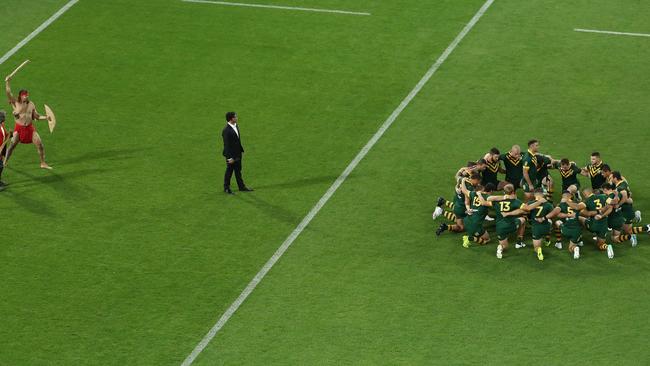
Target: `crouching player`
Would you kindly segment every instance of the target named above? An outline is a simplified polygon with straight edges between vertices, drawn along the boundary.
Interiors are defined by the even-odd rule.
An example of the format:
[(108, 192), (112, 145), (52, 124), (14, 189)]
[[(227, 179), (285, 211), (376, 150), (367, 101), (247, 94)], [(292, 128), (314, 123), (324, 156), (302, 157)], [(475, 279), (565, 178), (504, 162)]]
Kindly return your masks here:
[[(549, 236), (551, 228), (549, 218), (555, 215), (546, 217), (553, 212), (554, 208), (552, 204), (546, 200), (544, 191), (541, 187), (534, 190), (534, 199), (530, 201), (519, 209), (514, 211), (502, 214), (507, 217), (527, 214), (531, 222), (534, 251), (540, 261), (544, 260), (541, 244), (544, 238), (550, 245), (550, 236)], [(521, 236), (523, 236), (523, 232), (522, 230)]]
[(456, 192), (454, 202), (453, 215), (450, 216), (444, 215), (455, 222), (455, 224), (442, 223), (436, 231), (437, 236), (441, 235), (444, 231), (459, 232), (464, 232), (464, 224), (463, 219), (467, 216), (466, 212), (470, 207), (469, 196), (470, 192), (476, 190), (473, 188), (480, 183), (481, 176), (475, 173), (468, 179), (464, 177), (456, 188)]
[(608, 231), (608, 215), (612, 212), (612, 207), (607, 203), (609, 198), (604, 194), (596, 194), (589, 188), (583, 189), (584, 202), (579, 203), (567, 202), (570, 207), (581, 212), (579, 219), (581, 223), (585, 228), (596, 236), (596, 244), (599, 250), (607, 252), (608, 258), (613, 259), (614, 253), (612, 245), (606, 243), (606, 235)]
[(625, 220), (625, 224), (623, 226), (625, 232), (629, 235), (632, 246), (636, 246), (638, 241), (636, 234), (650, 231), (650, 225), (642, 226), (632, 226), (636, 215), (633, 207), (632, 194), (629, 188), (627, 181), (622, 177), (620, 172), (614, 171), (612, 174), (612, 179), (616, 188), (615, 188), (619, 195), (619, 207)]
[[(455, 221), (455, 217), (453, 212), (448, 212), (443, 209), (447, 208), (453, 211), (455, 207), (454, 201), (448, 201), (443, 197), (439, 197), (437, 201), (437, 206), (434, 211), (432, 215), (433, 220), (436, 220), (438, 217), (443, 215), (451, 221)], [(455, 175), (456, 186), (457, 190), (459, 185), (465, 178), (469, 178), (477, 171), (477, 166), (476, 162), (468, 162), (467, 166), (459, 169)]]
[[(611, 230), (612, 228), (612, 241), (615, 243), (621, 243), (630, 240), (633, 246), (636, 246), (637, 242), (636, 235), (630, 234), (629, 226), (626, 226), (625, 222), (626, 220), (620, 207), (622, 200), (625, 196), (622, 192), (618, 192), (614, 186), (609, 183), (604, 183), (601, 188), (608, 199), (607, 202), (612, 208), (612, 210), (608, 217), (608, 225)], [(650, 230), (650, 225), (646, 225), (646, 230)]]
[(608, 217), (608, 226), (612, 231), (612, 241), (615, 243), (621, 243), (631, 239), (630, 235), (621, 233), (624, 229), (625, 219), (619, 207), (620, 196), (613, 185), (609, 183), (606, 183), (601, 186), (602, 191), (607, 197), (607, 203), (612, 209)]
[(542, 240), (544, 239), (546, 243), (546, 247), (550, 245), (551, 219), (556, 216), (559, 210), (556, 211), (552, 204), (546, 201), (544, 191), (543, 189), (535, 189), (535, 200), (528, 202), (529, 207), (537, 202), (544, 201), (541, 205), (530, 211), (529, 216), (531, 223), (533, 246), (539, 260), (543, 262), (544, 258), (542, 251)]
[(582, 226), (579, 219), (579, 210), (571, 206), (572, 200), (572, 193), (568, 191), (563, 191), (562, 199), (558, 207), (560, 211), (557, 215), (561, 220), (556, 221), (556, 226), (560, 228), (562, 236), (569, 239), (569, 244), (568, 248), (569, 252), (573, 254), (573, 259), (579, 259), (580, 255), (580, 246), (582, 246)]
[(467, 213), (468, 214), (464, 219), (464, 227), (467, 235), (463, 236), (463, 247), (469, 248), (471, 241), (483, 245), (487, 244), (490, 240), (489, 234), (485, 229), (483, 225), (488, 212), (488, 207), (486, 199), (491, 195), (496, 188), (493, 183), (487, 183), (483, 188), (470, 192), (470, 208)]
[(503, 252), (507, 249), (509, 244), (508, 239), (511, 234), (517, 233), (517, 242), (514, 247), (518, 249), (526, 246), (523, 241), (526, 219), (523, 217), (518, 217), (512, 213), (521, 213), (520, 209), (527, 211), (531, 210), (542, 204), (545, 200), (536, 203), (530, 206), (525, 205), (516, 197), (516, 193), (512, 184), (507, 184), (504, 188), (505, 196), (493, 196), (488, 198), (487, 205), (495, 208), (496, 214), (496, 231), (499, 242), (497, 248), (496, 257), (500, 260), (503, 256)]

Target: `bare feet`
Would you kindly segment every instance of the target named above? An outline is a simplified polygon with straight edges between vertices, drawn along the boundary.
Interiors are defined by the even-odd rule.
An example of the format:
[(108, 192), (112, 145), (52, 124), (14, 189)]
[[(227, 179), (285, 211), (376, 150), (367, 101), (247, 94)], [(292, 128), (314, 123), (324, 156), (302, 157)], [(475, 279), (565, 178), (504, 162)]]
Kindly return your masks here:
[(48, 163), (43, 162), (40, 164), (40, 168), (50, 170), (52, 170), (52, 167), (47, 164)]

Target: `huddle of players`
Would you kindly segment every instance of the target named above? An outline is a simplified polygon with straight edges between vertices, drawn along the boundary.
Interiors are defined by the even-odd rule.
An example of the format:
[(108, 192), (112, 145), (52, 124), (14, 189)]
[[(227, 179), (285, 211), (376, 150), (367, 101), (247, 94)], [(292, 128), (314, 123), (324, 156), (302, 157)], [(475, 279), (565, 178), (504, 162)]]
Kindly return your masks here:
[[(514, 247), (518, 249), (526, 246), (523, 240), (527, 222), (530, 222), (534, 251), (540, 261), (544, 259), (542, 248), (542, 240), (549, 247), (551, 243), (551, 230), (555, 231), (556, 239), (555, 248), (562, 249), (562, 236), (570, 241), (568, 248), (574, 259), (579, 259), (583, 228), (594, 234), (597, 247), (612, 259), (614, 255), (613, 246), (606, 241), (606, 234), (611, 230), (611, 242), (620, 243), (630, 240), (633, 246), (637, 245), (637, 233), (650, 232), (650, 225), (634, 226), (633, 222), (641, 222), (641, 213), (633, 208), (632, 192), (625, 178), (602, 161), (599, 152), (592, 153), (590, 163), (582, 169), (567, 159), (556, 160), (549, 156), (539, 153), (539, 140), (530, 140), (526, 154), (522, 156), (520, 147), (516, 145), (507, 153), (501, 154), (495, 147), (478, 162), (470, 162), (456, 173), (455, 199), (451, 202), (440, 197), (433, 215), (434, 220), (443, 215), (454, 224), (441, 223), (435, 234), (440, 235), (446, 231), (467, 233), (463, 237), (463, 246), (469, 248), (471, 241), (483, 245), (490, 241), (490, 236), (484, 226), (485, 221), (494, 221), (488, 215), (489, 208), (494, 208), (498, 243), (496, 255), (500, 260), (509, 245), (508, 238), (516, 233), (517, 241)], [(554, 183), (548, 169), (558, 169), (562, 179), (562, 200), (555, 207), (551, 201)], [(580, 189), (579, 175), (590, 176), (592, 188)], [(523, 188), (525, 203), (519, 200), (516, 193), (519, 188)], [(505, 173), (505, 180), (500, 182), (497, 178), (498, 173)], [(503, 195), (494, 192), (503, 191)]]

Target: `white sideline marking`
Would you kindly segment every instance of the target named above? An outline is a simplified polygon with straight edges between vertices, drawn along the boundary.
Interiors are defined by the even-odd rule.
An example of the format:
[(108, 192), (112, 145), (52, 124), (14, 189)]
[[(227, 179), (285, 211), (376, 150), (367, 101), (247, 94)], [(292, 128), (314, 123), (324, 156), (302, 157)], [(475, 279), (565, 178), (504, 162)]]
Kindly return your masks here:
[(650, 34), (638, 33), (619, 32), (611, 31), (603, 31), (599, 30), (581, 29), (577, 28), (573, 30), (577, 32), (594, 33), (604, 34), (617, 35), (631, 36), (644, 37), (650, 37)]
[(262, 8), (281, 9), (285, 10), (308, 11), (312, 12), (335, 13), (342, 14), (355, 15), (368, 16), (372, 14), (363, 12), (358, 12), (339, 10), (320, 9), (314, 8), (291, 7), (289, 6), (267, 5), (261, 4), (239, 3), (219, 1), (199, 0), (181, 0), (185, 2), (198, 3), (205, 3), (210, 4), (231, 6), (248, 7)]
[(241, 293), (238, 297), (222, 315), (217, 322), (204, 337), (184, 361), (181, 366), (189, 366), (204, 349), (237, 310), (296, 239), (342, 184), (359, 163), (416, 96), (463, 39), (475, 25), (495, 0), (487, 0), (470, 21), (457, 36), (411, 91), (350, 163), (343, 172), (329, 188), (326, 192), (260, 270)]
[(8, 59), (12, 56), (30, 41), (34, 38), (44, 30), (51, 24), (56, 20), (70, 8), (80, 0), (71, 0), (66, 4), (25, 38), (21, 41), (4, 55), (0, 59), (0, 65), (4, 63)]

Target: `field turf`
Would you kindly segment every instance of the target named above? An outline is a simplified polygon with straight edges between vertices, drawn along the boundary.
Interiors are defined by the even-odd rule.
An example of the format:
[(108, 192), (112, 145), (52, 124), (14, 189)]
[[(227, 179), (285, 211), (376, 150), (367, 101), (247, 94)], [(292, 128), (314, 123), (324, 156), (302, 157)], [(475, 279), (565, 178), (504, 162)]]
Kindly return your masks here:
[[(15, 92), (26, 87), (41, 112), (43, 102), (55, 109), (59, 123), (53, 135), (37, 121), (53, 171), (40, 170), (34, 146), (19, 145), (1, 179), (11, 185), (0, 196), (5, 238), (0, 246), (0, 365), (179, 365), (482, 5), (484, 0), (395, 1), (287, 0), (282, 5), (371, 12), (371, 17), (197, 4), (171, 0), (82, 0), (0, 67), (3, 77), (27, 57), (33, 61), (11, 82)], [(587, 240), (582, 259), (574, 262), (566, 251), (547, 249), (540, 264), (530, 249), (510, 249), (500, 262), (494, 257), (495, 241), (484, 247), (461, 248), (460, 234), (435, 237), (431, 214), (439, 194), (451, 198), (456, 168), (496, 146), (503, 150), (532, 138), (540, 138), (542, 152), (584, 163), (595, 149), (630, 181), (636, 206), (650, 219), (650, 173), (646, 166), (650, 104), (650, 38), (577, 33), (575, 27), (650, 34), (650, 10), (643, 1), (496, 0), (488, 11), (196, 361), (195, 365), (232, 364), (441, 364), (639, 365), (649, 360), (647, 305), (650, 301), (650, 236), (640, 235), (638, 248), (617, 244), (615, 260), (609, 260)], [(220, 133), (226, 110), (238, 111), (244, 147), (244, 177), (256, 192), (226, 197), (221, 191), (223, 168)], [(1, 56), (67, 2), (62, 0), (34, 1), (4, 0), (0, 6), (4, 26), (0, 42)]]

